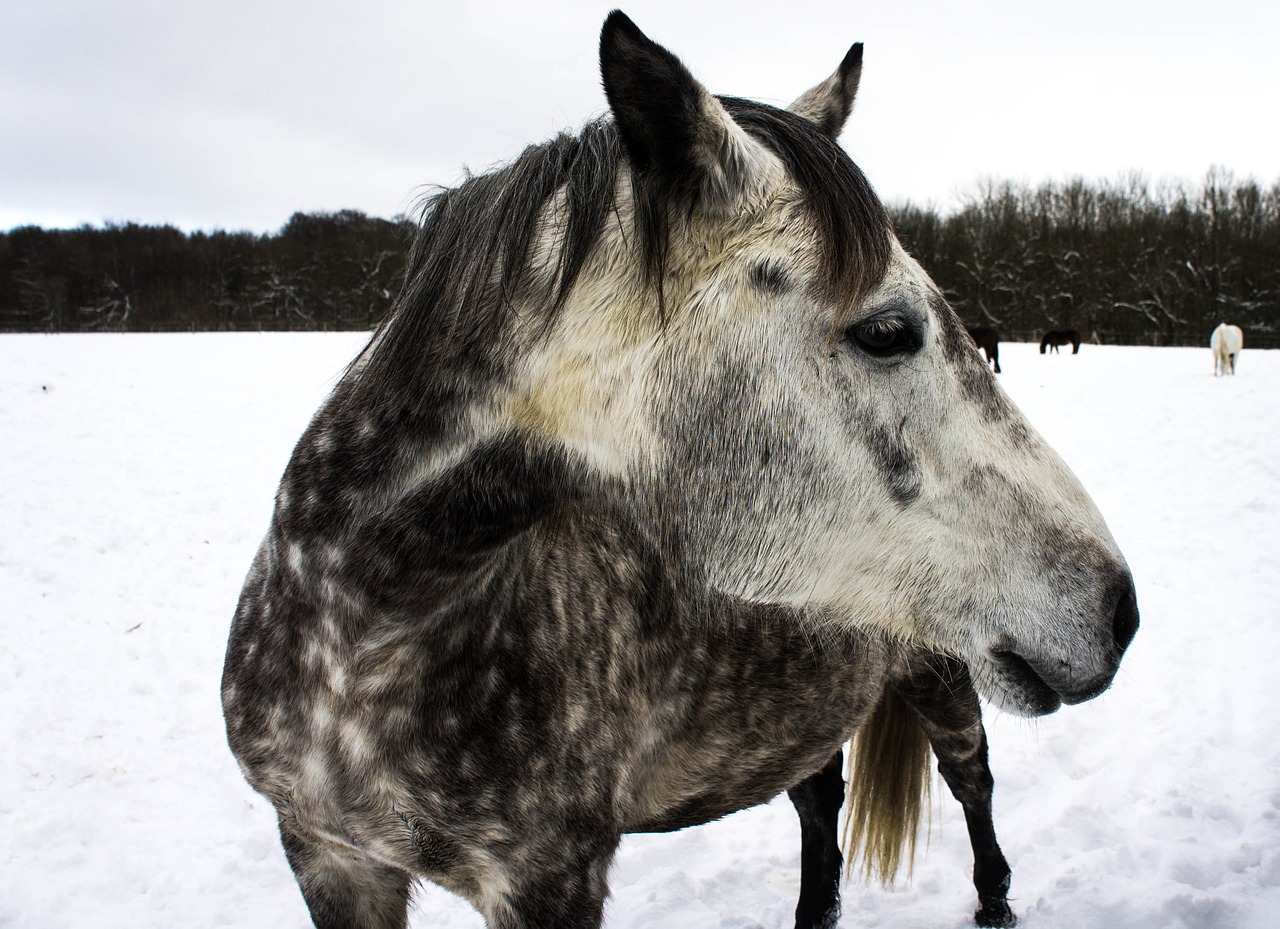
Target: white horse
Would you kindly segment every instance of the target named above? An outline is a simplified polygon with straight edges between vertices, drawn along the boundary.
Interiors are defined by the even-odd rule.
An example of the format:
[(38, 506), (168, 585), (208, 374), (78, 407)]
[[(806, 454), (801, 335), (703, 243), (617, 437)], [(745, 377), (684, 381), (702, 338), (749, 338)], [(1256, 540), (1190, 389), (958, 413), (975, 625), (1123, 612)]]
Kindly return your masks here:
[(1236, 359), (1243, 346), (1243, 334), (1240, 327), (1222, 322), (1213, 332), (1211, 336), (1210, 345), (1214, 358), (1214, 370), (1215, 376), (1229, 374), (1234, 375)]

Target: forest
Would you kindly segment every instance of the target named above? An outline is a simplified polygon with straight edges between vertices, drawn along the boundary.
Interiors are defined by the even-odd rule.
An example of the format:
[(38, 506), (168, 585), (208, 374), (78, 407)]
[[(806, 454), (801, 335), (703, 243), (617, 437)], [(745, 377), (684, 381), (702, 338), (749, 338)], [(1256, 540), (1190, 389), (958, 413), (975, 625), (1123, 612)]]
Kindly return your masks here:
[[(1150, 183), (1138, 174), (1113, 181), (1070, 180), (1033, 185), (991, 180), (979, 182), (951, 212), (907, 203), (890, 205), (890, 215), (902, 243), (931, 275), (968, 325), (996, 327), (1004, 340), (1037, 341), (1046, 329), (1077, 329), (1087, 343), (1203, 346), (1214, 326), (1225, 320), (1243, 327), (1246, 347), (1280, 347), (1280, 180), (1268, 187), (1215, 167), (1197, 183)], [(348, 210), (335, 213), (295, 213), (276, 234), (182, 231), (171, 226), (121, 224), (73, 229), (21, 227), (0, 234), (0, 332), (101, 332), (370, 329), (386, 314), (400, 286), (414, 224), (402, 216), (389, 221)]]

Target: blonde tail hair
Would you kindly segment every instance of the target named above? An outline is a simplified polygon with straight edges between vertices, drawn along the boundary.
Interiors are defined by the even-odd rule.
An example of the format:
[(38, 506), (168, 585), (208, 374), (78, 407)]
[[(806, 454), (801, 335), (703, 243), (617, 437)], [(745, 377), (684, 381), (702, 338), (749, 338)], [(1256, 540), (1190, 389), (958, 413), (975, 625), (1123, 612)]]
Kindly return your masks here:
[(844, 841), (847, 875), (852, 875), (855, 861), (861, 855), (864, 878), (875, 878), (886, 885), (891, 884), (903, 864), (904, 850), (909, 877), (916, 848), (918, 828), (922, 810), (928, 807), (931, 779), (931, 747), (912, 710), (893, 689), (887, 687), (877, 708), (853, 738), (846, 795)]

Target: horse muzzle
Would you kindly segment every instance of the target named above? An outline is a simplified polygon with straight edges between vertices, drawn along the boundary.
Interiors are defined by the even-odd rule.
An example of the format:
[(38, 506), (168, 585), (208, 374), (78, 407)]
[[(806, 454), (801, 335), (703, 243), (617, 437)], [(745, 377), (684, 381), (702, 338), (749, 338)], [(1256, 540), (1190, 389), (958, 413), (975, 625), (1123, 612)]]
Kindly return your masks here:
[(1099, 612), (1103, 618), (1100, 633), (1059, 652), (1048, 645), (1005, 639), (988, 649), (985, 659), (990, 675), (979, 675), (991, 679), (999, 693), (997, 701), (1005, 708), (1029, 716), (1045, 715), (1056, 711), (1062, 704), (1073, 705), (1092, 699), (1107, 690), (1117, 673), (1122, 657), (1135, 636), (1139, 625), (1139, 617), (1132, 580), (1127, 571), (1113, 585)]

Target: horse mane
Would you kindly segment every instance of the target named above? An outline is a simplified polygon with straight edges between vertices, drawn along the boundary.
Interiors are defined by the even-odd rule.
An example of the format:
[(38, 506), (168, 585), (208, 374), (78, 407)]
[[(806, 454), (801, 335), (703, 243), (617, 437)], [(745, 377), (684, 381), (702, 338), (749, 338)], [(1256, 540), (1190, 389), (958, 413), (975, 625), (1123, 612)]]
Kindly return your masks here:
[[(837, 142), (809, 121), (791, 112), (733, 97), (718, 97), (735, 121), (782, 160), (787, 170), (804, 195), (807, 208), (815, 222), (823, 245), (824, 296), (839, 303), (846, 313), (853, 308), (880, 282), (887, 268), (890, 255), (892, 229), (888, 214), (866, 178)], [(837, 325), (847, 321), (843, 315), (836, 320)]]
[[(577, 135), (563, 133), (545, 143), (532, 145), (505, 167), (468, 178), (457, 187), (439, 190), (425, 201), (400, 292), (390, 312), (351, 367), (347, 401), (363, 411), (418, 412), (456, 406), (461, 394), (499, 377), (513, 348), (505, 339), (516, 302), (544, 315), (542, 325), (549, 327), (565, 303), (610, 215), (616, 212), (615, 193), (619, 169), (625, 158), (617, 129), (610, 118), (589, 121)], [(800, 189), (823, 242), (823, 290), (845, 307), (852, 307), (883, 277), (890, 256), (891, 227), (886, 211), (863, 174), (837, 144), (802, 116), (750, 101), (722, 96), (720, 102), (740, 126), (779, 157)], [(634, 234), (646, 280), (662, 312), (662, 286), (672, 217), (697, 209), (696, 194), (683, 187), (651, 182), (632, 172), (636, 220)], [(546, 207), (559, 191), (557, 251), (550, 259), (531, 261), (531, 249), (548, 217)]]

